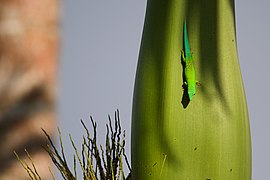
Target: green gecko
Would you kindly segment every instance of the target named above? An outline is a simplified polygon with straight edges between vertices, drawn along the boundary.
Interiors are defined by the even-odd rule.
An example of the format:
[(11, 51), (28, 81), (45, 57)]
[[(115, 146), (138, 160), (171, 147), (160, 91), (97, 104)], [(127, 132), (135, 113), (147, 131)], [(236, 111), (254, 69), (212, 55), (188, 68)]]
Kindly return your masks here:
[(193, 62), (193, 53), (191, 52), (189, 43), (188, 39), (186, 23), (186, 19), (184, 22), (184, 26), (183, 31), (184, 31), (183, 35), (184, 41), (184, 49), (181, 54), (182, 56), (182, 58), (185, 64), (184, 65), (184, 70), (185, 82), (184, 82), (187, 86), (189, 100), (191, 101), (193, 97), (196, 93), (196, 89), (195, 87), (197, 83), (196, 84), (195, 75), (195, 70)]

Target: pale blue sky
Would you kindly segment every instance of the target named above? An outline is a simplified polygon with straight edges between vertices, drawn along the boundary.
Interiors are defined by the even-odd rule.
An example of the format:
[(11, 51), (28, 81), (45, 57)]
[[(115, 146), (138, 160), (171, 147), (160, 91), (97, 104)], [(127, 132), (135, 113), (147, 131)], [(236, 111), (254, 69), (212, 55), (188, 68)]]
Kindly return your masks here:
[[(67, 154), (71, 155), (72, 151), (68, 138), (70, 132), (79, 145), (83, 131), (79, 121), (82, 119), (87, 123), (91, 114), (98, 123), (98, 134), (100, 143), (103, 143), (105, 135), (105, 126), (108, 114), (113, 115), (117, 107), (120, 111), (122, 126), (126, 131), (127, 151), (130, 160), (130, 137), (131, 115), (132, 100), (134, 80), (145, 12), (146, 0), (140, 0), (134, 1), (128, 0), (106, 1), (82, 0), (63, 0), (62, 33), (62, 38), (61, 57), (59, 65), (60, 70), (59, 77), (59, 98), (58, 109), (59, 125), (64, 135), (64, 141), (68, 151)], [(270, 0), (264, 0), (256, 1), (248, 0), (238, 0), (236, 3), (236, 9), (237, 37), (239, 57), (247, 99), (250, 119), (253, 149), (253, 180), (270, 179), (270, 145), (269, 141), (270, 133), (269, 127), (270, 123), (269, 112), (270, 114), (270, 86), (268, 80), (270, 76), (270, 59), (266, 56), (268, 51), (270, 51), (270, 38), (269, 34), (270, 30)]]

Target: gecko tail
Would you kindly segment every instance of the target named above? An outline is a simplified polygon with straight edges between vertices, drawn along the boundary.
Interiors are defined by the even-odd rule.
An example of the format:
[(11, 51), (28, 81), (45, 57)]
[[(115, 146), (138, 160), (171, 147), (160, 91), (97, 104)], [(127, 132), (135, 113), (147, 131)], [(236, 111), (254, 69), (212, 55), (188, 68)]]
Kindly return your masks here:
[(190, 47), (188, 39), (187, 28), (186, 18), (184, 21), (183, 31), (183, 35), (184, 39), (183, 37), (184, 44), (184, 48), (186, 57), (189, 56), (191, 52), (190, 51)]

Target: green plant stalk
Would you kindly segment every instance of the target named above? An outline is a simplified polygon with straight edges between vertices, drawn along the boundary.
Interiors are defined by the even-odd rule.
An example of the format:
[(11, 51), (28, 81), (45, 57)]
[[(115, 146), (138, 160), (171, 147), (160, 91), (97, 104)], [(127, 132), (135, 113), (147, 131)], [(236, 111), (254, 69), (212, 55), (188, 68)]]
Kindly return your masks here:
[[(200, 180), (210, 179), (215, 180), (251, 180), (251, 144), (248, 114), (237, 53), (234, 14), (234, 1), (224, 0), (213, 1), (209, 0), (200, 1), (192, 0), (148, 0), (143, 34), (137, 69), (133, 101), (132, 128), (132, 179), (136, 180), (161, 179)], [(183, 70), (180, 59), (183, 43), (183, 19), (187, 19), (188, 34), (191, 48), (194, 53), (194, 63), (196, 71), (196, 78), (203, 85), (197, 88), (197, 93), (188, 104), (183, 96)]]

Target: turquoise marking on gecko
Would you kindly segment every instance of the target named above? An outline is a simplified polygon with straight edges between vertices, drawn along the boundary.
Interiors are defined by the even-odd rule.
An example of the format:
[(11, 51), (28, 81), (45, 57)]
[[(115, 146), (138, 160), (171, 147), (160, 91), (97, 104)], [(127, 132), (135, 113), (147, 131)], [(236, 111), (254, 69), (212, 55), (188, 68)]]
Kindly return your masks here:
[(191, 52), (189, 43), (188, 39), (186, 23), (186, 19), (184, 22), (183, 34), (184, 42), (184, 49), (181, 54), (182, 56), (182, 58), (185, 64), (184, 65), (184, 70), (185, 82), (184, 82), (187, 86), (188, 95), (190, 102), (196, 93), (196, 89), (195, 70), (193, 62), (193, 57)]

